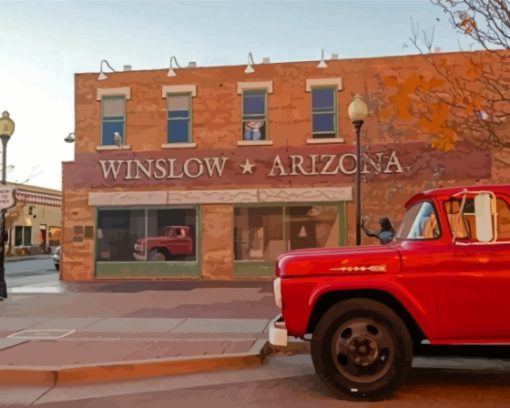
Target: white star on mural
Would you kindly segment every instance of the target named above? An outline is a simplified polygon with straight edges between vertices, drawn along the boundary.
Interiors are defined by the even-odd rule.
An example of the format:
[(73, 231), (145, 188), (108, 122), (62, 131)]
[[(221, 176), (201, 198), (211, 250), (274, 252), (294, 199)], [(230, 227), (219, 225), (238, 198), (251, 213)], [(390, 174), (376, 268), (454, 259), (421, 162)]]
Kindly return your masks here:
[(255, 164), (250, 163), (250, 159), (246, 159), (244, 163), (245, 164), (240, 164), (240, 167), (242, 167), (242, 174), (247, 174), (245, 173), (253, 174), (253, 169), (255, 166)]

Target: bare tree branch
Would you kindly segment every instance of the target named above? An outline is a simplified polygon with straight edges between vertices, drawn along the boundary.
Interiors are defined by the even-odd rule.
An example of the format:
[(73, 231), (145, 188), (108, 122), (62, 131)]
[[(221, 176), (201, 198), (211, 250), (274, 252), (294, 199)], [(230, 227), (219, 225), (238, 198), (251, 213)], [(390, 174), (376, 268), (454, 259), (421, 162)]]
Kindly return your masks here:
[[(435, 26), (428, 32), (421, 30), (418, 22), (411, 21), (411, 36), (409, 40), (432, 67), (435, 73), (443, 83), (441, 90), (421, 89), (419, 97), (424, 105), (434, 106), (440, 102), (449, 113), (447, 126), (459, 136), (472, 140), (483, 146), (496, 146), (500, 148), (510, 148), (510, 136), (507, 129), (501, 126), (506, 121), (510, 121), (510, 8), (509, 0), (431, 0), (432, 4), (438, 6), (448, 17), (450, 23), (455, 30), (473, 39), (485, 52), (460, 51), (461, 58), (433, 53)], [(422, 106), (413, 111), (425, 118)]]

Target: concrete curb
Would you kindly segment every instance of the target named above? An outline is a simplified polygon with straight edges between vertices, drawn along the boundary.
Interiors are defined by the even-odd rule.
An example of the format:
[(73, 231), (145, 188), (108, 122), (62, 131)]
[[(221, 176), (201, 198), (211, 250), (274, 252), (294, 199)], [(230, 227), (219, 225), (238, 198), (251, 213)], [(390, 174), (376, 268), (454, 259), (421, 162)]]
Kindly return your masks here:
[(267, 344), (265, 349), (266, 355), (288, 355), (305, 354), (309, 354), (311, 350), (311, 343), (307, 341), (297, 341), (293, 342), (288, 342), (288, 346), (275, 346), (268, 343)]
[(247, 353), (236, 353), (225, 355), (214, 355), (199, 357), (179, 357), (175, 358), (127, 361), (120, 363), (110, 363), (76, 366), (43, 367), (39, 366), (0, 366), (0, 385), (29, 385), (52, 386), (64, 384), (68, 385), (108, 381), (117, 381), (202, 372), (230, 369), (249, 368), (261, 365), (267, 353), (267, 339), (258, 339)]
[(14, 262), (18, 262), (27, 260), (46, 259), (52, 259), (52, 254), (47, 254), (49, 255), (35, 255), (31, 256), (29, 255), (18, 257), (17, 256), (11, 257), (6, 257), (5, 260), (6, 263)]

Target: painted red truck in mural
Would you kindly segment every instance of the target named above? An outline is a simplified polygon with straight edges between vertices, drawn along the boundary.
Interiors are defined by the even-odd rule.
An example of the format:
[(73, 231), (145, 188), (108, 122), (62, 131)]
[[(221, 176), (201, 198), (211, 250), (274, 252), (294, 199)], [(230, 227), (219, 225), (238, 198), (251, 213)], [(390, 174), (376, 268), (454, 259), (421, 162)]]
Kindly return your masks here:
[(488, 186), (476, 185), (469, 187), (434, 189), (415, 195), (406, 204), (407, 211), (393, 241), (389, 245), (297, 250), (282, 254), (277, 261), (274, 287), (276, 302), (283, 312), (270, 326), (269, 340), (274, 345), (286, 346), (288, 336), (301, 337), (311, 341), (311, 354), (316, 373), (337, 397), (347, 399), (376, 400), (389, 396), (404, 380), (410, 370), (413, 355), (430, 346), (477, 345), (510, 345), (510, 223), (510, 185)]
[(175, 257), (189, 256), (193, 254), (193, 239), (190, 234), (190, 226), (167, 226), (163, 228), (163, 234), (159, 236), (148, 237), (143, 239), (138, 239), (134, 245), (134, 251), (133, 255), (136, 260), (149, 260), (162, 261), (169, 260)]

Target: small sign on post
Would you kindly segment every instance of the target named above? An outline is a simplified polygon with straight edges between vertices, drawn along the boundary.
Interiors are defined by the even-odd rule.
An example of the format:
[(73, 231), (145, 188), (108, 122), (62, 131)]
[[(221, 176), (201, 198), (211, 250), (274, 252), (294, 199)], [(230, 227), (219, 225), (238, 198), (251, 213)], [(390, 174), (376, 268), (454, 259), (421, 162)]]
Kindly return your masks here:
[(13, 187), (9, 185), (0, 185), (0, 210), (7, 209), (13, 207), (15, 204), (15, 197), (14, 193), (15, 191)]

